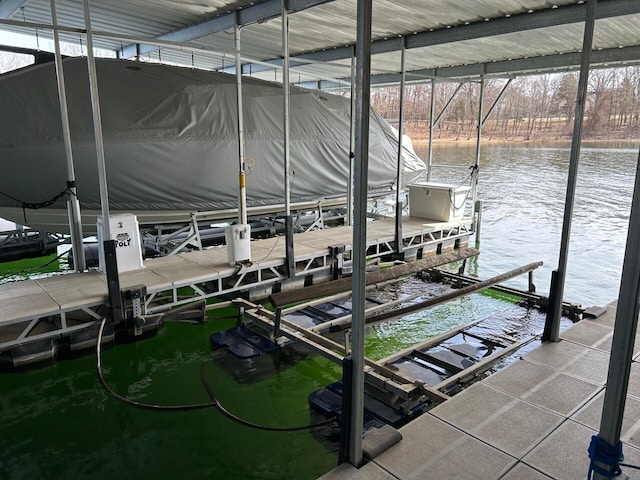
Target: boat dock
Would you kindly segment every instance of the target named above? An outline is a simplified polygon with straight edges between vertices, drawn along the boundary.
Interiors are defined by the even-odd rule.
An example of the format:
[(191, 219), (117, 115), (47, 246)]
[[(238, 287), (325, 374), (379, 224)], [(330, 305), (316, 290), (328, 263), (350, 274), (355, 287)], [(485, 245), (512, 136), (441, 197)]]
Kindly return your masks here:
[(12, 230), (0, 231), (0, 262), (17, 260), (25, 258), (45, 256), (56, 252), (57, 246), (61, 244), (63, 240), (62, 235), (55, 235), (36, 231), (26, 228), (17, 228)]
[[(323, 476), (321, 480), (341, 480), (374, 479), (378, 480), (435, 479), (571, 480), (587, 477), (589, 462), (587, 451), (592, 435), (598, 434), (616, 311), (614, 302), (600, 318), (586, 318), (562, 333), (560, 343), (545, 342), (498, 372), (464, 390), (401, 428), (402, 440), (359, 469), (345, 463)], [(640, 354), (640, 343), (636, 340), (621, 437), (626, 464), (640, 465), (640, 371), (637, 367)], [(640, 479), (640, 471), (622, 467), (630, 479)]]
[[(145, 260), (143, 268), (119, 273), (120, 290), (142, 292), (136, 305), (129, 307), (144, 315), (165, 312), (171, 308), (192, 302), (197, 299), (243, 297), (249, 299), (258, 299), (289, 288), (312, 285), (340, 276), (342, 270), (348, 268), (353, 233), (352, 227), (345, 226), (322, 230), (313, 230), (294, 235), (296, 277), (287, 278), (285, 264), (285, 242), (283, 236), (251, 241), (251, 262), (236, 266), (228, 265), (226, 246)], [(67, 350), (75, 351), (95, 345), (98, 326), (109, 304), (107, 278), (97, 270), (29, 280), (0, 286), (0, 359), (15, 366), (55, 358), (57, 352)], [(409, 260), (453, 251), (466, 246), (470, 237), (469, 218), (451, 222), (432, 222), (423, 218), (403, 217), (403, 246), (405, 258)], [(390, 218), (367, 222), (367, 256), (370, 260), (395, 253), (395, 219)]]

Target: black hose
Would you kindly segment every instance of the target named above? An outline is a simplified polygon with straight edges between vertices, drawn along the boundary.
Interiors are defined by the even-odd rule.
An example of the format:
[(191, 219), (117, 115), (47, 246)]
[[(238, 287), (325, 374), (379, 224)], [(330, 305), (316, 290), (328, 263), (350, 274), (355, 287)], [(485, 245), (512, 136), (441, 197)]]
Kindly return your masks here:
[(102, 385), (109, 394), (116, 399), (126, 404), (134, 407), (148, 410), (165, 411), (172, 411), (193, 410), (214, 407), (218, 409), (223, 416), (239, 424), (252, 428), (265, 431), (280, 432), (292, 432), (317, 428), (328, 425), (337, 421), (336, 417), (332, 417), (327, 420), (317, 423), (308, 425), (292, 427), (273, 427), (261, 425), (245, 420), (228, 411), (218, 400), (211, 386), (207, 380), (205, 374), (205, 362), (202, 362), (200, 371), (202, 383), (212, 402), (186, 405), (160, 405), (144, 403), (129, 399), (119, 394), (110, 387), (104, 378), (102, 369), (101, 352), (101, 346), (104, 328), (108, 317), (106, 315), (101, 322), (98, 334), (96, 350), (97, 362), (97, 375)]
[(111, 396), (128, 405), (138, 408), (149, 410), (172, 411), (189, 410), (193, 410), (213, 407), (217, 407), (217, 402), (183, 405), (161, 405), (142, 403), (126, 398), (115, 391), (108, 385), (103, 376), (101, 360), (101, 346), (104, 327), (108, 318), (106, 315), (102, 321), (100, 327), (97, 340), (96, 352), (97, 358), (97, 372), (99, 380), (105, 389)]

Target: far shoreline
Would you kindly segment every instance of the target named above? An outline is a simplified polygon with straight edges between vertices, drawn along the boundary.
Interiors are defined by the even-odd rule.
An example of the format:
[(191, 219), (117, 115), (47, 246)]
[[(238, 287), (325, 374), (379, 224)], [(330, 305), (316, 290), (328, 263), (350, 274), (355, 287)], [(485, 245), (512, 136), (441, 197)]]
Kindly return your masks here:
[[(573, 139), (569, 138), (558, 138), (554, 139), (544, 138), (525, 139), (516, 137), (506, 138), (481, 138), (481, 145), (519, 145), (517, 146), (555, 145), (562, 146), (571, 145)], [(640, 139), (626, 138), (616, 138), (588, 137), (581, 140), (581, 145), (615, 145), (624, 148), (628, 147), (630, 148), (637, 147), (640, 143)], [(466, 139), (444, 138), (434, 138), (432, 144), (439, 146), (463, 146), (476, 145), (477, 138)], [(429, 143), (429, 139), (419, 138), (411, 138), (412, 144), (418, 147), (428, 147)]]

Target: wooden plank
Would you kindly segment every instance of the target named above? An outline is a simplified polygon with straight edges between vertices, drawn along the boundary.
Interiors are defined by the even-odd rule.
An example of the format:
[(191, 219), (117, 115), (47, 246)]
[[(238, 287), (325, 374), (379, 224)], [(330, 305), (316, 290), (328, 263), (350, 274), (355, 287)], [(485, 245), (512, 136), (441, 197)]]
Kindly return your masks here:
[[(430, 257), (372, 273), (366, 274), (366, 285), (369, 285), (412, 274), (431, 268), (478, 255), (480, 252), (474, 248), (469, 247), (455, 251)], [(315, 285), (311, 288), (306, 288), (284, 291), (269, 295), (269, 301), (277, 308), (291, 304), (348, 291), (352, 288), (352, 279), (348, 277)]]

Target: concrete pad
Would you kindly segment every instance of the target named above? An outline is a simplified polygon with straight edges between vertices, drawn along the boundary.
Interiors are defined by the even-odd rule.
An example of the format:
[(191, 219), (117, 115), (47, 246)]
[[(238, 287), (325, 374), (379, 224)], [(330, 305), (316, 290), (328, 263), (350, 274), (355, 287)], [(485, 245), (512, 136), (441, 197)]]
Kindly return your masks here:
[(501, 480), (551, 480), (551, 478), (536, 470), (524, 464), (519, 463), (511, 470), (504, 476), (503, 476)]
[[(591, 438), (597, 431), (570, 420), (566, 422), (523, 459), (524, 463), (548, 475), (557, 480), (572, 480), (586, 478), (590, 461), (587, 451)], [(640, 465), (640, 450), (624, 443), (623, 450), (625, 457), (625, 462), (634, 465)], [(622, 468), (624, 472), (628, 474), (631, 480), (640, 480), (640, 471)]]
[[(634, 446), (640, 448), (640, 399), (627, 396), (621, 431), (621, 440)], [(589, 427), (595, 430), (599, 430), (605, 393), (604, 391), (595, 398), (572, 417), (572, 419)]]
[(556, 343), (552, 342), (548, 342), (541, 345), (537, 348), (528, 352), (523, 358), (528, 361), (567, 373), (601, 385), (605, 385), (608, 368), (608, 362), (609, 356), (604, 352), (592, 349), (572, 342), (567, 340), (563, 340)]
[(516, 463), (515, 459), (477, 440), (467, 436), (453, 427), (428, 414), (426, 414), (401, 429), (403, 440), (376, 458), (374, 462), (398, 478), (403, 479), (413, 478), (428, 479), (448, 478), (462, 480), (499, 479)]
[(529, 454), (522, 459), (524, 463), (548, 475), (557, 480), (573, 480), (581, 478), (586, 478), (589, 465), (587, 450), (590, 443), (591, 436), (598, 432), (577, 423), (568, 420), (554, 432)]
[(570, 376), (544, 366), (534, 364), (525, 360), (521, 360), (485, 379), (485, 383), (533, 404), (550, 410), (564, 416), (568, 416), (582, 406), (590, 399), (594, 397), (603, 387), (585, 380)]
[(627, 394), (634, 397), (640, 399), (640, 365), (637, 361), (633, 361), (631, 364), (630, 374)]
[(388, 473), (376, 464), (372, 462), (370, 462), (358, 469), (348, 463), (344, 463), (321, 477), (317, 480), (397, 480), (397, 478)]
[(600, 349), (606, 351), (610, 351), (611, 339), (613, 332), (611, 327), (597, 322), (597, 320), (583, 319), (571, 328), (565, 331), (561, 334), (561, 338), (586, 346)]
[(537, 445), (541, 440), (558, 426), (564, 420), (561, 416), (521, 400), (482, 383), (478, 383), (466, 390), (463, 395), (456, 396), (430, 411), (433, 415), (470, 434), (482, 441), (515, 457), (520, 458)]

